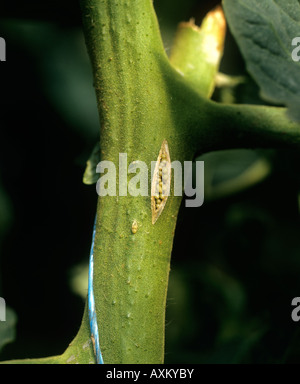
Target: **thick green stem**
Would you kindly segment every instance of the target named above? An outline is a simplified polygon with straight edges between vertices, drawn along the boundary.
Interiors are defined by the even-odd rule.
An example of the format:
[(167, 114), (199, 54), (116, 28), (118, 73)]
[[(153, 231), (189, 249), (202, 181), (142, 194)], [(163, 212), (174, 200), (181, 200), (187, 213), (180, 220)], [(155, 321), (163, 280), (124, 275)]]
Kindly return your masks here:
[[(150, 192), (148, 197), (116, 196), (99, 197), (97, 229), (94, 252), (94, 288), (101, 347), (105, 363), (162, 363), (164, 356), (164, 343), (165, 309), (171, 251), (176, 218), (180, 203), (180, 198), (170, 198), (163, 213), (155, 225), (152, 224)], [(94, 70), (94, 77), (101, 122), (100, 148), (102, 160), (112, 161), (116, 166), (118, 175), (119, 153), (127, 153), (128, 163), (137, 160), (144, 161), (150, 169), (151, 161), (156, 161), (163, 139), (168, 140), (171, 156), (177, 159), (183, 158), (183, 153), (176, 131), (170, 107), (171, 101), (161, 68), (168, 65), (161, 41), (158, 27), (151, 0), (131, 0), (86, 0), (81, 2), (82, 6), (86, 40)], [(132, 232), (133, 222), (137, 223), (137, 233)], [(119, 185), (117, 181), (117, 195)], [(150, 172), (148, 179), (150, 185)]]
[(286, 109), (284, 108), (261, 106), (243, 105), (226, 105), (209, 102), (206, 107), (210, 117), (210, 122), (211, 132), (207, 131), (206, 136), (205, 145), (203, 146), (202, 136), (197, 130), (198, 140), (198, 148), (205, 152), (213, 150), (240, 148), (299, 148), (300, 144), (300, 124), (292, 121), (288, 118)]

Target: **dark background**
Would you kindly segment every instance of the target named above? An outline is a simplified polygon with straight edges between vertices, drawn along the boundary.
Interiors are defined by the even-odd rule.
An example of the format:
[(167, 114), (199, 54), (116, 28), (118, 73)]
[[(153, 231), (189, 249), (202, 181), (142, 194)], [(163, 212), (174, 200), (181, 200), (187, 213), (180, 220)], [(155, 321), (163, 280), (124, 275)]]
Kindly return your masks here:
[[(61, 354), (79, 330), (85, 300), (71, 289), (72, 275), (87, 265), (97, 196), (94, 186), (86, 186), (81, 182), (86, 161), (98, 137), (99, 125), (90, 67), (83, 40), (79, 7), (75, 1), (3, 1), (0, 10), (0, 36), (6, 39), (7, 61), (0, 64), (0, 294), (17, 316), (16, 339), (0, 351), (0, 360)], [(257, 175), (256, 182), (248, 181), (228, 193), (226, 187), (217, 197), (208, 191), (203, 207), (195, 209), (181, 208), (174, 244), (167, 309), (166, 332), (166, 362), (173, 363), (300, 363), (300, 325), (291, 321), (292, 299), (300, 295), (299, 154), (291, 150), (225, 152), (205, 157), (205, 176), (213, 189), (239, 179), (250, 166), (267, 162), (269, 168), (262, 178)], [(169, 52), (177, 22), (195, 17), (197, 23), (218, 1), (155, 0), (154, 4), (157, 11), (167, 53)], [(238, 102), (261, 103), (256, 86), (246, 74), (244, 61), (228, 31), (221, 70), (229, 74), (246, 76), (247, 82), (233, 91), (215, 92), (214, 99), (220, 100), (229, 94)]]

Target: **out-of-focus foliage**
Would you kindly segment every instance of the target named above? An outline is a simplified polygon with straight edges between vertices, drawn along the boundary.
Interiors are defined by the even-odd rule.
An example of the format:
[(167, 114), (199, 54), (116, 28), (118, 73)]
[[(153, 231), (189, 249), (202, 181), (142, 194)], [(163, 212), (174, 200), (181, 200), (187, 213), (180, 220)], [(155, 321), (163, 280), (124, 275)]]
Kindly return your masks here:
[(16, 324), (17, 320), (15, 312), (10, 308), (6, 308), (6, 321), (1, 321), (0, 324), (0, 351), (2, 350), (4, 346), (14, 341), (16, 336), (16, 330), (15, 332)]
[[(11, 225), (12, 215), (12, 210), (11, 203), (1, 183), (0, 184), (0, 263), (1, 261), (1, 253), (2, 241), (7, 233)], [(14, 311), (11, 308), (7, 307), (5, 309), (5, 316), (6, 322), (0, 321), (0, 352), (5, 345), (14, 341), (15, 337), (16, 315)], [(1, 272), (0, 274), (0, 298), (3, 294), (2, 291), (1, 276)]]
[[(46, 1), (36, 9), (27, 3), (23, 20), (18, 7), (18, 19), (0, 19), (0, 35), (6, 38), (8, 52), (5, 66), (0, 68), (1, 86), (0, 172), (2, 180), (0, 195), (5, 193), (5, 200), (0, 198), (0, 229), (3, 235), (3, 245), (0, 234), (0, 293), (17, 313), (18, 319), (16, 341), (1, 350), (0, 360), (61, 354), (77, 332), (82, 316), (85, 278), (97, 197), (94, 186), (83, 186), (82, 178), (89, 155), (98, 139), (98, 118), (89, 62), (77, 17), (54, 19), (56, 14)], [(179, 216), (173, 251), (167, 310), (166, 339), (166, 362), (186, 363), (300, 362), (298, 325), (291, 320), (291, 299), (300, 295), (299, 273), (300, 269), (299, 215), (298, 198), (300, 182), (299, 173), (299, 154), (292, 151), (251, 151), (240, 150), (205, 155), (205, 204), (198, 209), (182, 208)], [(246, 72), (245, 64), (229, 31), (221, 71), (244, 79), (233, 86), (223, 85), (215, 91), (213, 98), (219, 101), (262, 104), (258, 88)], [(160, 0), (154, 2), (168, 54), (177, 23), (195, 17), (197, 23), (218, 1), (188, 1)], [(6, 14), (12, 16), (12, 10)]]
[[(167, 318), (167, 361), (201, 363), (270, 363), (299, 362), (299, 326), (291, 320), (291, 299), (298, 296), (300, 287), (298, 277), (300, 265), (299, 254), (300, 250), (299, 237), (299, 214), (297, 198), (299, 190), (299, 177), (297, 173), (298, 154), (284, 151), (276, 151), (264, 154), (273, 163), (273, 169), (266, 179), (246, 190), (242, 189), (229, 196), (227, 192), (226, 181), (232, 183), (231, 178), (246, 166), (246, 159), (251, 162), (251, 154), (240, 151), (236, 153), (244, 163), (232, 167), (233, 153), (218, 153), (215, 159), (206, 156), (206, 168), (210, 169), (209, 163), (214, 163), (216, 187), (220, 183), (225, 185), (224, 196), (216, 200), (207, 200), (203, 207), (193, 210), (182, 207), (176, 234), (173, 255), (173, 268), (171, 272)], [(221, 161), (218, 166), (216, 161), (218, 157)], [(252, 154), (252, 162), (256, 158)], [(224, 173), (218, 172), (224, 168)]]

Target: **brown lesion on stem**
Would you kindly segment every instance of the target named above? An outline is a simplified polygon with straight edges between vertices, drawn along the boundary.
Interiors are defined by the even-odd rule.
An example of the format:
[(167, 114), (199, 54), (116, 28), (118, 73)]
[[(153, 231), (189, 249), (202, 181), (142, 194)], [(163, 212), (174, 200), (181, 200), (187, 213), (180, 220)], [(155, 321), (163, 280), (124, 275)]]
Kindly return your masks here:
[(151, 198), (152, 220), (152, 224), (156, 224), (155, 223), (162, 212), (164, 208), (168, 198), (170, 192), (171, 176), (171, 163), (168, 144), (166, 139), (164, 140), (161, 147), (157, 160), (153, 175), (151, 191)]

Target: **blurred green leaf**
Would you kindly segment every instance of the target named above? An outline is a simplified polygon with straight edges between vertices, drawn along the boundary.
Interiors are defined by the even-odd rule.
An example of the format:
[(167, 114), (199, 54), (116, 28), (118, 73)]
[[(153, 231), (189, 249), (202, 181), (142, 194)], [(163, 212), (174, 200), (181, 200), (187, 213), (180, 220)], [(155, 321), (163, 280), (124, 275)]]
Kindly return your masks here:
[(22, 20), (13, 20), (1, 20), (1, 28), (5, 35), (9, 37), (11, 43), (15, 41), (16, 46), (27, 50), (34, 59), (37, 70), (41, 83), (42, 89), (48, 99), (55, 108), (67, 123), (83, 137), (94, 139), (97, 135), (99, 131), (99, 119), (95, 94), (93, 87), (92, 71), (86, 49), (82, 31), (78, 28), (73, 28), (65, 29), (51, 23)]
[(100, 176), (96, 173), (96, 169), (97, 165), (100, 161), (100, 148), (99, 143), (97, 143), (94, 148), (89, 159), (88, 159), (86, 167), (83, 178), (83, 183), (89, 185), (96, 183)]
[(88, 286), (88, 272), (89, 268), (88, 263), (83, 264), (77, 265), (72, 268), (70, 272), (70, 279), (69, 281), (71, 290), (77, 295), (78, 295), (85, 300), (87, 296)]
[(15, 313), (11, 308), (7, 307), (6, 310), (6, 321), (1, 321), (0, 324), (0, 351), (2, 350), (5, 345), (14, 341), (16, 336), (16, 329), (17, 317)]
[(205, 200), (213, 200), (235, 194), (245, 190), (253, 186), (262, 181), (271, 173), (272, 167), (271, 163), (267, 157), (252, 150), (238, 149), (240, 150), (228, 150), (209, 153), (198, 158), (198, 160), (203, 160), (205, 163)]
[(300, 112), (299, 108), (300, 100), (300, 89), (299, 85), (300, 71), (300, 62), (294, 62), (291, 56), (293, 48), (292, 45), (292, 40), (299, 35), (300, 25), (300, 4), (299, 0), (267, 0), (263, 1), (255, 0), (224, 0), (224, 8), (230, 28), (234, 36), (245, 59), (248, 70), (260, 87), (263, 98), (273, 103), (286, 105), (289, 109), (289, 115), (295, 120), (300, 121)]

